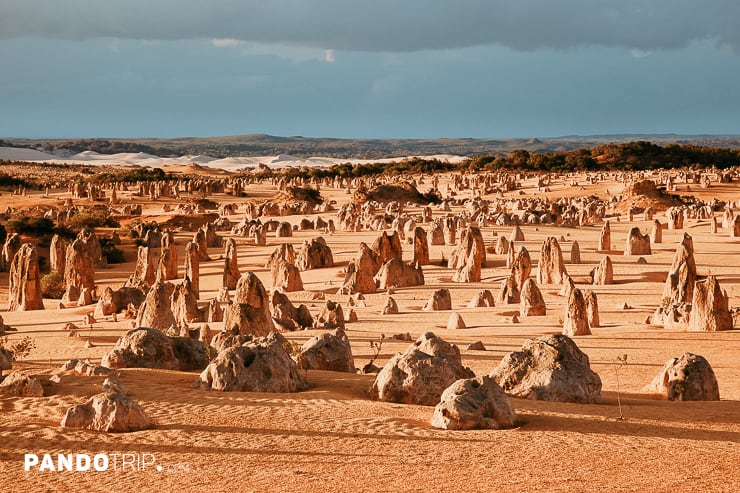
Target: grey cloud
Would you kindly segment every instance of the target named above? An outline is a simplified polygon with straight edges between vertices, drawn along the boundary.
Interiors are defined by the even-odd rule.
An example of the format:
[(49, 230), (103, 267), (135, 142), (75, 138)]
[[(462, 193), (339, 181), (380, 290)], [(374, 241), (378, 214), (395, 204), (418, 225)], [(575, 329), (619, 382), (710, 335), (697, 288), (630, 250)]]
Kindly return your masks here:
[(737, 49), (740, 45), (740, 30), (735, 29), (740, 17), (740, 3), (735, 0), (338, 0), (131, 0), (114, 2), (99, 0), (3, 0), (0, 4), (0, 39), (26, 36), (76, 40), (105, 37), (150, 40), (175, 40), (205, 38), (232, 38), (251, 42), (294, 44), (325, 49), (394, 52), (447, 49), (498, 43), (518, 50), (532, 50), (544, 47), (562, 49), (597, 45), (646, 50), (679, 48), (694, 40), (710, 39)]

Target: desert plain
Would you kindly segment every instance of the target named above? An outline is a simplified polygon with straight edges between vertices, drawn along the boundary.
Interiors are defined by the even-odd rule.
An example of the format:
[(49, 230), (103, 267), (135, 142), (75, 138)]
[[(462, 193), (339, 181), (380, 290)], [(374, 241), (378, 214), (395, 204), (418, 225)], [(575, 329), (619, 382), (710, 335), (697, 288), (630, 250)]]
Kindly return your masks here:
[[(30, 336), (35, 347), (3, 373), (20, 372), (44, 382), (58, 374), (59, 382), (45, 384), (43, 398), (0, 394), (0, 482), (6, 491), (517, 491), (739, 491), (740, 483), (740, 330), (698, 331), (652, 324), (676, 250), (686, 232), (692, 237), (698, 276), (715, 276), (728, 296), (730, 309), (740, 306), (740, 240), (721, 225), (723, 210), (712, 211), (720, 226), (710, 233), (710, 219), (687, 218), (681, 229), (665, 229), (667, 204), (651, 197), (611, 199), (639, 179), (662, 184), (666, 175), (673, 176), (674, 195), (738, 204), (740, 183), (712, 180), (707, 188), (680, 180), (677, 172), (609, 173), (549, 175), (547, 187), (537, 183), (543, 175), (522, 173), (512, 191), (475, 191), (477, 198), (511, 204), (535, 198), (553, 201), (591, 196), (604, 200), (611, 231), (610, 250), (598, 250), (603, 221), (579, 225), (519, 224), (525, 239), (515, 243), (528, 249), (535, 273), (543, 240), (558, 238), (568, 273), (577, 287), (594, 290), (598, 297), (600, 324), (589, 335), (572, 337), (602, 381), (601, 403), (551, 402), (509, 397), (518, 419), (510, 429), (444, 430), (430, 426), (435, 407), (373, 400), (370, 392), (377, 375), (301, 369), (310, 387), (294, 393), (224, 392), (193, 387), (200, 372), (121, 367), (114, 372), (151, 420), (151, 428), (121, 434), (59, 426), (67, 410), (101, 391), (102, 377), (59, 371), (72, 358), (98, 363), (132, 327), (132, 318), (105, 316), (83, 326), (82, 319), (96, 308), (44, 298), (44, 310), (8, 311), (9, 273), (0, 272), (0, 301), (9, 343)], [(546, 316), (520, 316), (519, 304), (496, 303), (493, 307), (468, 308), (469, 301), (484, 288), (495, 294), (510, 272), (505, 254), (491, 253), (499, 237), (509, 237), (513, 224), (478, 223), (487, 252), (479, 282), (452, 282), (454, 271), (445, 265), (458, 244), (430, 245), (423, 285), (391, 289), (399, 314), (380, 314), (390, 293), (385, 288), (364, 295), (364, 302), (350, 304), (350, 295), (337, 293), (362, 241), (371, 246), (381, 230), (343, 230), (336, 212), (355, 197), (356, 188), (321, 183), (320, 194), (333, 208), (320, 213), (261, 218), (291, 223), (295, 228), (289, 238), (268, 231), (265, 246), (230, 231), (217, 231), (222, 238), (235, 238), (239, 272), (254, 272), (268, 291), (274, 287), (266, 260), (279, 245), (290, 242), (298, 252), (303, 242), (321, 236), (332, 251), (334, 266), (300, 271), (304, 289), (286, 293), (294, 304), (304, 303), (315, 317), (328, 299), (356, 312), (357, 321), (346, 322), (345, 332), (358, 370), (371, 360), (384, 334), (375, 364), (380, 368), (412, 343), (391, 336), (409, 333), (412, 341), (428, 331), (459, 347), (463, 364), (479, 376), (490, 374), (506, 354), (519, 350), (526, 340), (562, 332), (567, 299), (559, 294), (562, 285), (539, 285), (547, 307)], [(133, 183), (119, 189), (113, 209), (140, 203), (141, 217), (120, 217), (120, 228), (97, 227), (97, 237), (106, 238), (138, 219), (172, 229), (179, 260), (178, 278), (184, 277), (185, 246), (193, 237), (198, 214), (178, 219), (177, 205), (207, 199), (218, 204), (236, 203), (236, 211), (225, 216), (234, 224), (244, 219), (244, 204), (276, 199), (279, 181), (268, 179), (246, 185), (242, 198), (222, 193), (181, 193), (179, 198), (141, 196)], [(713, 367), (721, 398), (717, 401), (673, 401), (646, 388), (668, 360), (688, 352), (703, 356)], [(24, 453), (40, 454), (154, 454), (157, 467), (99, 472), (24, 470)], [(89, 198), (72, 198), (70, 187), (0, 193), (0, 210), (59, 210), (69, 198), (78, 208), (95, 204)], [(137, 257), (136, 240), (120, 233), (124, 261), (95, 271), (96, 292), (120, 288), (134, 271)], [(650, 255), (623, 255), (625, 240), (633, 226), (648, 234), (654, 221), (629, 212), (630, 205), (651, 206), (663, 226), (661, 243), (652, 243)], [(455, 187), (452, 173), (438, 175), (439, 189), (451, 210), (432, 205), (432, 219), (460, 215), (473, 197), (473, 188)], [(208, 248), (212, 260), (200, 262), (200, 306), (215, 298), (222, 287), (224, 247)], [(463, 318), (466, 329), (447, 329), (451, 311), (421, 310), (432, 292), (449, 288), (453, 310)], [(612, 284), (592, 286), (589, 273), (607, 254), (612, 259)], [(232, 177), (204, 166), (169, 170), (204, 179), (223, 180)], [(297, 347), (326, 329), (284, 331), (282, 335)], [(302, 220), (320, 217), (337, 225), (333, 232), (297, 228)], [(404, 202), (400, 216), (417, 219), (426, 204)], [(420, 192), (430, 189), (432, 176), (403, 177), (417, 182)], [(580, 263), (569, 262), (574, 240), (580, 245)], [(411, 261), (415, 248), (403, 240), (403, 260)], [(63, 329), (68, 322), (79, 326), (73, 335)], [(224, 323), (207, 323), (215, 335)], [(486, 350), (466, 349), (479, 340)]]

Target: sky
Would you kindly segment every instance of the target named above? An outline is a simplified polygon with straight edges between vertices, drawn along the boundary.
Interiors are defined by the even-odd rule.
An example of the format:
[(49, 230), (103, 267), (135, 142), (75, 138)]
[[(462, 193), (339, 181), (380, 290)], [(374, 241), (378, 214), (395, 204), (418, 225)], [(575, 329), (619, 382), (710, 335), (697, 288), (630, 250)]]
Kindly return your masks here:
[(740, 2), (733, 0), (371, 0), (0, 0), (0, 137), (58, 138), (215, 136), (254, 133), (288, 136), (360, 138), (492, 138), (651, 133), (740, 135)]

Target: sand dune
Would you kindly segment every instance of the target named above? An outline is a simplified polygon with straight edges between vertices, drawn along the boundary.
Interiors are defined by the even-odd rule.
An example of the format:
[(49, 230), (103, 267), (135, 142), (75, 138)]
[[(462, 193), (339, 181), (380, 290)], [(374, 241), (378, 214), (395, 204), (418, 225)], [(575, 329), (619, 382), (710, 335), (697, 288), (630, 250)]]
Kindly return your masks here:
[[(188, 165), (194, 163), (218, 169), (232, 172), (263, 165), (276, 169), (290, 167), (327, 167), (332, 165), (345, 163), (360, 164), (379, 163), (397, 161), (405, 158), (394, 158), (373, 160), (318, 157), (302, 158), (286, 154), (274, 156), (232, 157), (220, 159), (202, 155), (192, 156), (188, 155), (175, 158), (165, 158), (144, 153), (134, 153), (102, 154), (92, 151), (86, 151), (66, 157), (57, 156), (32, 149), (25, 149), (6, 147), (0, 147), (0, 160), (10, 160), (49, 163), (99, 165), (131, 165), (158, 168), (163, 168)], [(447, 155), (423, 156), (423, 157), (440, 159), (444, 161), (457, 162), (465, 159), (461, 156)]]

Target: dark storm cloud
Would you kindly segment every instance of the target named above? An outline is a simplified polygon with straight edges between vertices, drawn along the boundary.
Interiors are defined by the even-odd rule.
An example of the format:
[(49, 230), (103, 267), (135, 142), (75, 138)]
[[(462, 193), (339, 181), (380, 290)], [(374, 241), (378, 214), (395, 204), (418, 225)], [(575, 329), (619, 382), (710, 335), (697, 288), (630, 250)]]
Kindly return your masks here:
[(545, 47), (558, 49), (588, 46), (609, 46), (645, 50), (681, 48), (694, 40), (710, 40), (735, 48), (740, 47), (740, 30), (736, 29), (740, 16), (740, 3), (735, 0), (522, 0), (361, 0), (154, 0), (1, 0), (0, 5), (0, 38), (33, 37), (76, 40), (105, 37), (148, 40), (179, 40), (201, 38), (222, 38), (264, 43), (296, 44), (326, 49), (397, 52), (456, 48), (497, 43), (519, 50), (532, 50)]

